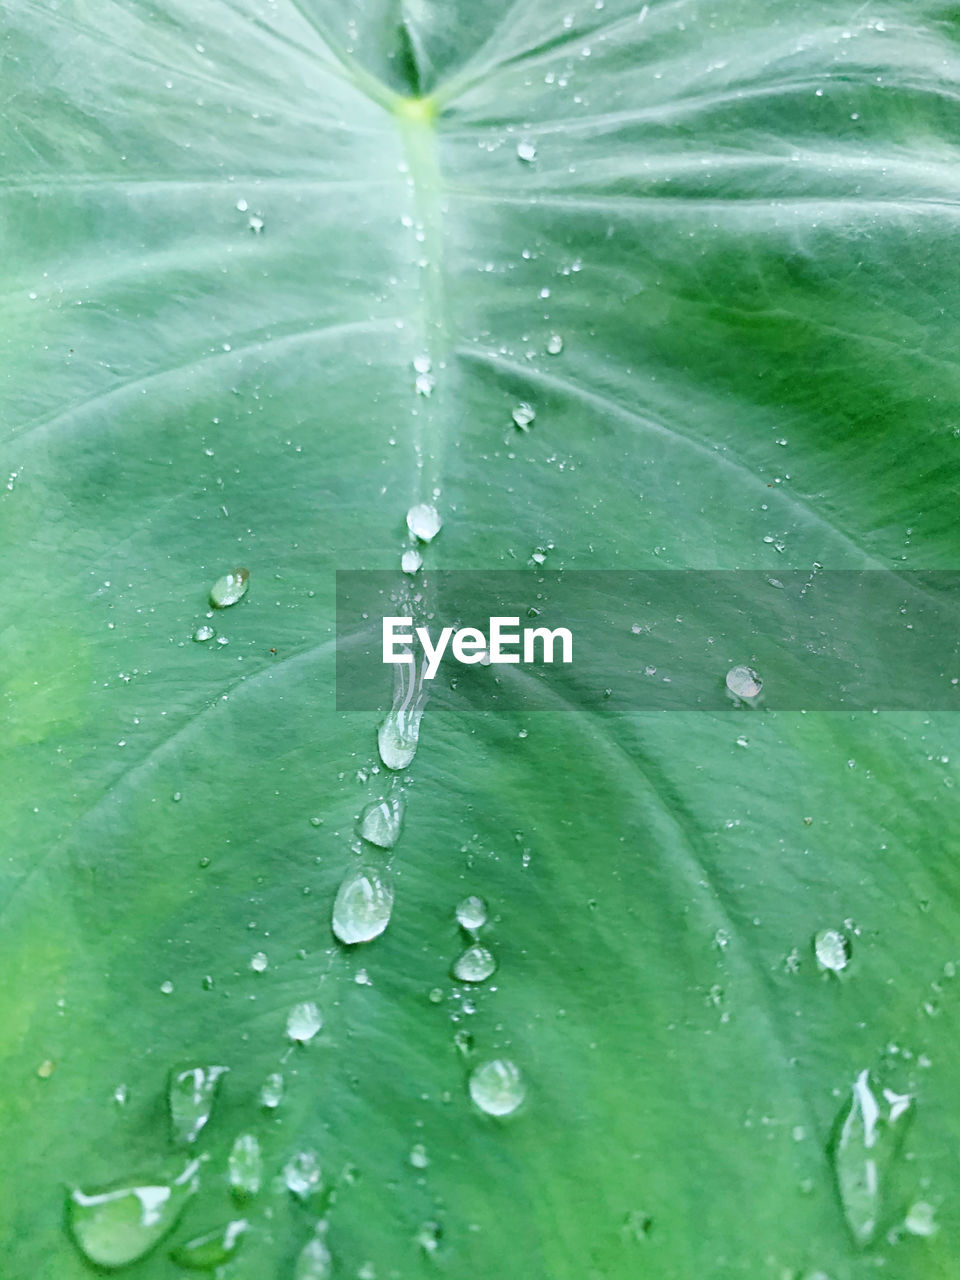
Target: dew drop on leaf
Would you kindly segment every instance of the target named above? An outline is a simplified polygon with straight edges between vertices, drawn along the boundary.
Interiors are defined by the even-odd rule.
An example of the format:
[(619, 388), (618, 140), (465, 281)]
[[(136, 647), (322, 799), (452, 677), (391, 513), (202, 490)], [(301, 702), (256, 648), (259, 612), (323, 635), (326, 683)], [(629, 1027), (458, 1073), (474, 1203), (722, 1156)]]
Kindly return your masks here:
[(401, 569), (404, 574), (413, 575), (422, 567), (423, 559), (419, 551), (415, 549), (408, 549), (403, 552), (401, 558)]
[(198, 1188), (200, 1160), (193, 1160), (175, 1181), (132, 1185), (91, 1195), (77, 1189), (71, 1193), (68, 1203), (68, 1223), (73, 1238), (85, 1257), (97, 1267), (120, 1268), (141, 1258), (173, 1229), (190, 1197)]
[(404, 804), (400, 798), (384, 798), (367, 805), (361, 815), (358, 825), (358, 833), (365, 840), (381, 848), (391, 849), (399, 837), (402, 823)]
[(868, 1070), (863, 1070), (852, 1087), (851, 1099), (844, 1109), (833, 1153), (834, 1167), (841, 1204), (850, 1231), (855, 1241), (862, 1246), (869, 1244), (876, 1234), (883, 1190), (883, 1180), (893, 1155), (899, 1134), (897, 1127), (901, 1117), (910, 1108), (908, 1095), (896, 1095), (887, 1118), (882, 1117), (880, 1106), (871, 1088)]
[(228, 1178), (231, 1189), (237, 1197), (256, 1196), (262, 1184), (263, 1164), (259, 1142), (254, 1134), (240, 1134), (235, 1140), (228, 1159)]
[(393, 701), (390, 710), (378, 729), (378, 749), (382, 763), (388, 768), (395, 771), (405, 769), (412, 762), (419, 744), (420, 725), (427, 697), (423, 684), (423, 668), (416, 672), (414, 663), (398, 663), (394, 669), (395, 684)]
[(512, 417), (513, 421), (518, 428), (523, 431), (527, 431), (535, 419), (536, 415), (534, 408), (528, 402), (520, 402), (512, 410)]
[(474, 1103), (482, 1111), (491, 1116), (504, 1116), (512, 1113), (521, 1105), (526, 1093), (526, 1087), (519, 1068), (509, 1059), (496, 1059), (484, 1063), (473, 1070), (469, 1082), (469, 1092)]
[(284, 1081), (281, 1073), (270, 1073), (260, 1090), (260, 1105), (269, 1110), (275, 1110), (282, 1102), (284, 1090)]
[(406, 523), (409, 530), (417, 539), (423, 542), (430, 542), (439, 532), (442, 526), (442, 520), (436, 508), (428, 504), (417, 504), (409, 509), (406, 516)]
[(487, 905), (483, 898), (475, 895), (470, 895), (462, 900), (456, 907), (456, 917), (461, 927), (469, 932), (478, 931), (487, 921)]
[(202, 643), (208, 641), (214, 637), (215, 633), (215, 629), (211, 626), (207, 624), (203, 624), (198, 626), (194, 633), (193, 638), (195, 642)]
[(302, 1151), (294, 1155), (283, 1168), (283, 1181), (290, 1192), (302, 1201), (306, 1201), (321, 1186), (321, 1169), (316, 1154), (310, 1151)]
[(423, 1169), (429, 1166), (430, 1162), (425, 1146), (421, 1143), (417, 1143), (412, 1147), (408, 1157), (411, 1166), (418, 1169)]
[(190, 1240), (172, 1252), (173, 1260), (189, 1270), (214, 1270), (230, 1260), (236, 1253), (249, 1224), (243, 1218), (229, 1222), (218, 1228)]
[(548, 339), (546, 346), (547, 353), (551, 355), (558, 355), (563, 351), (564, 341), (561, 335), (557, 334), (552, 334)]
[(754, 670), (744, 665), (739, 665), (731, 668), (727, 673), (725, 679), (726, 688), (733, 697), (749, 703), (759, 697), (763, 686), (762, 680)]
[(293, 1041), (304, 1044), (312, 1040), (322, 1027), (322, 1017), (317, 1005), (312, 1002), (300, 1002), (289, 1011), (286, 1027), (287, 1036)]
[(222, 1066), (207, 1066), (190, 1068), (171, 1075), (168, 1094), (171, 1121), (174, 1138), (181, 1144), (188, 1145), (194, 1142), (209, 1120), (220, 1081), (230, 1068)]
[(833, 928), (826, 928), (819, 931), (814, 938), (814, 950), (818, 966), (821, 971), (842, 972), (849, 962), (850, 956), (849, 941), (843, 933)]
[(904, 1223), (904, 1228), (908, 1233), (916, 1236), (927, 1237), (935, 1235), (939, 1229), (935, 1219), (935, 1211), (932, 1205), (924, 1201), (917, 1201), (911, 1206), (906, 1215)]
[(341, 942), (350, 945), (371, 941), (384, 932), (390, 920), (394, 896), (392, 886), (374, 868), (365, 868), (348, 874), (341, 884), (335, 899), (332, 918), (333, 932)]
[(292, 1280), (330, 1280), (333, 1274), (333, 1260), (324, 1238), (327, 1224), (324, 1220), (317, 1224), (315, 1236), (304, 1247), (297, 1258)]
[(516, 149), (518, 158), (523, 162), (527, 163), (531, 163), (535, 160), (536, 154), (536, 146), (532, 142), (525, 140), (521, 140), (517, 145)]
[(223, 609), (233, 605), (243, 598), (247, 591), (249, 583), (249, 571), (245, 568), (237, 568), (216, 581), (210, 591), (210, 602), (216, 609)]
[(496, 962), (491, 952), (481, 945), (474, 945), (467, 948), (455, 961), (451, 971), (454, 977), (460, 981), (474, 983), (480, 983), (485, 981), (495, 972)]

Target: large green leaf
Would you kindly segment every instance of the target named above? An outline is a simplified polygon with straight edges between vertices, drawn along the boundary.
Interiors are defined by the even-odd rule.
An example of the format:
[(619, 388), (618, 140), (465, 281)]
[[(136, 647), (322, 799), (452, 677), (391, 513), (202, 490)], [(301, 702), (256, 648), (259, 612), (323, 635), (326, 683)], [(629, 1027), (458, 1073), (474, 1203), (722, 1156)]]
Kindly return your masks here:
[[(361, 806), (379, 795), (374, 714), (334, 710), (334, 570), (397, 566), (409, 504), (434, 499), (446, 520), (427, 567), (521, 567), (540, 546), (553, 568), (949, 568), (956, 565), (958, 90), (956, 11), (922, 0), (856, 5), (747, 0), (561, 5), (550, 0), (368, 0), (5, 0), (3, 50), (4, 389), (3, 814), (3, 1268), (7, 1280), (78, 1280), (90, 1270), (64, 1229), (66, 1196), (179, 1171), (164, 1099), (171, 1069), (229, 1066), (198, 1149), (209, 1157), (181, 1224), (130, 1274), (179, 1275), (170, 1253), (231, 1217), (225, 1158), (240, 1132), (260, 1137), (268, 1185), (241, 1211), (251, 1225), (225, 1275), (288, 1278), (321, 1210), (272, 1185), (293, 1154), (316, 1150), (335, 1195), (327, 1240), (341, 1276), (628, 1277), (955, 1277), (960, 1264), (955, 1067), (960, 734), (950, 714), (678, 713), (598, 719), (570, 708), (530, 716), (431, 706), (411, 768), (391, 927), (365, 950), (337, 950), (329, 919)], [(452, 909), (466, 892), (488, 899), (497, 976), (472, 996), (447, 976), (461, 943)], [(880, 1211), (871, 1229), (864, 1070), (869, 1088), (914, 1096), (910, 1126), (879, 1162)], [(464, 1084), (472, 1065), (497, 1056), (514, 1060), (529, 1083), (524, 1108), (502, 1121), (476, 1111)], [(251, 569), (249, 597), (215, 620), (228, 645), (192, 643), (213, 580), (241, 563)], [(811, 938), (828, 926), (848, 934), (853, 958), (842, 974), (819, 971)], [(288, 1045), (286, 1014), (303, 1000), (319, 1004), (325, 1027), (307, 1046)], [(259, 1107), (260, 1084), (282, 1068), (288, 1093), (274, 1114)], [(430, 356), (436, 389), (417, 395), (413, 359)], [(509, 416), (521, 399), (537, 410), (527, 434)]]

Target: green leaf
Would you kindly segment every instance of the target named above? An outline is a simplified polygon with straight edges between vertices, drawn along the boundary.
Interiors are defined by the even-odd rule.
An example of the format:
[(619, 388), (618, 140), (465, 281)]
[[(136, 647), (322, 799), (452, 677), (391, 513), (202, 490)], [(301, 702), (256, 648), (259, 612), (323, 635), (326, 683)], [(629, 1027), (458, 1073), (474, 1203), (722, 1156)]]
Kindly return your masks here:
[[(560, 6), (543, 0), (369, 0), (19, 0), (3, 7), (4, 471), (0, 515), (7, 564), (0, 635), (5, 722), (0, 758), (3, 862), (0, 1121), (6, 1144), (0, 1222), (8, 1280), (81, 1280), (91, 1270), (64, 1225), (65, 1188), (131, 1188), (171, 1158), (166, 1082), (188, 1062), (230, 1067), (194, 1149), (209, 1157), (182, 1221), (129, 1272), (147, 1280), (171, 1275), (170, 1252), (215, 1230), (230, 1216), (229, 1155), (240, 1134), (257, 1138), (265, 1179), (228, 1277), (256, 1280), (334, 1268), (334, 1274), (523, 1276), (541, 1280), (736, 1277), (954, 1278), (960, 1254), (955, 1162), (960, 1133), (955, 1077), (960, 732), (951, 713), (682, 712), (597, 718), (570, 705), (530, 715), (470, 710), (448, 691), (426, 707), (405, 781), (404, 829), (390, 855), (393, 913), (383, 936), (346, 948), (330, 932), (360, 813), (391, 793), (377, 756), (377, 715), (335, 710), (334, 572), (343, 568), (399, 569), (411, 507), (436, 507), (443, 529), (418, 544), (426, 577), (436, 568), (656, 569), (956, 568), (958, 17), (932, 0), (853, 6), (761, 0)], [(877, 1089), (917, 1100), (904, 1146), (885, 1165), (875, 1228), (851, 1221), (833, 1135), (865, 1070)], [(451, 983), (450, 967), (468, 944), (483, 945), (498, 967), (484, 983)], [(507, 1115), (475, 1105), (484, 1065), (524, 1097)], [(842, 973), (818, 966), (812, 939), (826, 929), (844, 935)], [(490, 918), (467, 938), (454, 911), (468, 894), (486, 899)], [(323, 1190), (299, 1198), (283, 1175), (322, 1164)], [(287, 1035), (290, 1011), (315, 1004), (323, 1021), (309, 1037)], [(214, 612), (209, 596), (244, 567), (245, 598)], [(322, 1214), (329, 1234), (302, 1262)], [(106, 1265), (133, 1254), (108, 1239)]]

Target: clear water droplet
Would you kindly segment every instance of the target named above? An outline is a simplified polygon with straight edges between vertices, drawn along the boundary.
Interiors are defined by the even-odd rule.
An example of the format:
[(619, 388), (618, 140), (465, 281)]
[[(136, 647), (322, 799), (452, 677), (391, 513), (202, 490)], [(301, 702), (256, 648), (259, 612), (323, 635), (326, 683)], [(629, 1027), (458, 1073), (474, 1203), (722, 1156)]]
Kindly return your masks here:
[(470, 1096), (477, 1107), (488, 1115), (504, 1116), (512, 1113), (521, 1105), (526, 1093), (526, 1087), (520, 1071), (512, 1061), (505, 1059), (496, 1059), (482, 1064), (472, 1071), (469, 1082)]
[(439, 532), (442, 526), (442, 520), (436, 508), (428, 504), (417, 504), (409, 509), (406, 516), (406, 521), (409, 531), (419, 540), (423, 542), (430, 542)]
[(833, 1153), (834, 1169), (842, 1208), (849, 1228), (856, 1242), (862, 1246), (870, 1243), (876, 1234), (882, 1194), (882, 1184), (897, 1145), (899, 1119), (910, 1108), (891, 1109), (887, 1119), (882, 1116), (880, 1106), (871, 1088), (868, 1070), (863, 1070), (852, 1087), (851, 1098), (845, 1109)]
[(423, 558), (419, 551), (415, 549), (408, 549), (402, 553), (401, 560), (401, 569), (404, 574), (413, 575), (422, 567), (423, 562)]
[(255, 972), (260, 973), (265, 972), (268, 967), (269, 961), (265, 953), (261, 952), (257, 952), (251, 957), (250, 964), (250, 968)]
[(303, 1151), (294, 1155), (283, 1168), (283, 1181), (287, 1188), (300, 1200), (305, 1201), (321, 1186), (321, 1169), (316, 1154), (310, 1151)]
[(256, 1196), (262, 1184), (263, 1163), (259, 1141), (254, 1134), (240, 1134), (235, 1140), (228, 1159), (228, 1178), (231, 1189), (237, 1197)]
[(451, 971), (454, 977), (462, 982), (479, 983), (486, 981), (496, 970), (496, 962), (491, 952), (481, 945), (474, 945), (467, 948), (457, 959), (454, 963)]
[(174, 1228), (188, 1200), (198, 1188), (200, 1160), (190, 1162), (176, 1181), (134, 1185), (90, 1195), (76, 1188), (71, 1194), (68, 1203), (68, 1223), (72, 1237), (85, 1257), (96, 1266), (112, 1269), (125, 1266), (140, 1259)]
[(725, 679), (726, 688), (733, 697), (749, 703), (756, 700), (762, 691), (763, 683), (758, 674), (752, 669), (743, 665), (738, 665), (730, 669), (727, 673)]
[(426, 354), (422, 354), (415, 357), (413, 361), (413, 366), (416, 373), (423, 374), (431, 372), (432, 364), (430, 356)]
[(430, 1162), (426, 1147), (421, 1143), (417, 1143), (411, 1148), (408, 1159), (412, 1167), (419, 1169), (423, 1169), (429, 1166)]
[(345, 944), (352, 945), (370, 941), (382, 934), (389, 923), (394, 899), (392, 886), (374, 868), (365, 868), (347, 874), (340, 886), (333, 907), (332, 926), (336, 937)]
[(382, 763), (388, 768), (395, 771), (405, 769), (412, 762), (418, 747), (421, 720), (428, 696), (424, 686), (424, 664), (417, 669), (413, 663), (401, 663), (394, 667), (394, 695), (391, 708), (378, 730), (378, 749)]
[(172, 1129), (175, 1140), (186, 1145), (193, 1143), (209, 1120), (221, 1078), (228, 1072), (229, 1068), (223, 1066), (192, 1067), (171, 1075), (168, 1097)]
[(551, 355), (558, 355), (563, 351), (564, 345), (564, 341), (561, 335), (557, 334), (552, 334), (548, 339), (546, 346), (547, 353)]
[(215, 629), (211, 626), (207, 624), (203, 624), (198, 626), (194, 633), (193, 638), (195, 642), (202, 643), (208, 641), (214, 637), (215, 633)]
[(358, 825), (358, 833), (365, 840), (383, 849), (390, 849), (395, 845), (401, 831), (404, 807), (403, 801), (398, 798), (383, 798), (366, 806), (361, 815)]
[(210, 592), (210, 602), (214, 608), (223, 609), (233, 605), (243, 598), (247, 591), (249, 583), (249, 571), (245, 568), (237, 568), (216, 581)]
[(294, 1270), (293, 1280), (329, 1280), (333, 1275), (333, 1262), (331, 1254), (323, 1237), (327, 1224), (323, 1221), (317, 1224), (315, 1236), (305, 1245), (298, 1257)]
[(186, 1242), (172, 1253), (173, 1261), (188, 1269), (206, 1271), (213, 1270), (227, 1262), (237, 1253), (243, 1236), (248, 1229), (249, 1224), (243, 1218), (228, 1223), (212, 1231), (205, 1233)]
[(478, 930), (486, 923), (488, 911), (486, 901), (477, 895), (470, 895), (462, 900), (456, 907), (456, 918), (461, 927), (470, 932)]
[(260, 1105), (269, 1110), (275, 1110), (282, 1102), (284, 1090), (284, 1081), (281, 1073), (270, 1073), (260, 1090)]
[(523, 140), (517, 144), (516, 152), (518, 157), (522, 162), (531, 163), (535, 160), (536, 154), (536, 146), (531, 141)]
[(298, 1043), (305, 1044), (312, 1040), (322, 1027), (322, 1017), (317, 1005), (312, 1002), (300, 1002), (289, 1011), (286, 1027), (287, 1036), (292, 1040)]
[(917, 1201), (911, 1206), (906, 1215), (904, 1223), (905, 1230), (910, 1234), (923, 1237), (930, 1237), (936, 1234), (939, 1229), (935, 1219), (935, 1208), (926, 1201)]
[(518, 428), (523, 431), (527, 431), (535, 419), (536, 415), (534, 408), (528, 402), (520, 402), (512, 410), (512, 417), (513, 421)]
[(826, 928), (819, 931), (814, 938), (814, 949), (818, 967), (823, 971), (841, 972), (846, 968), (850, 958), (850, 947), (848, 938), (841, 931), (831, 928)]

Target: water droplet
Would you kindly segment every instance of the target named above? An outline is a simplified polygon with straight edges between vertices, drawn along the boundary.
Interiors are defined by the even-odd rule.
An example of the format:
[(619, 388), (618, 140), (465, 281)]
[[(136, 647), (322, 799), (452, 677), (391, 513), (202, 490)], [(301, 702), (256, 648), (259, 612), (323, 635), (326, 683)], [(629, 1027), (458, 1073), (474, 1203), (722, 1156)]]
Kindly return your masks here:
[(518, 158), (523, 162), (528, 163), (532, 163), (536, 156), (536, 147), (532, 142), (523, 140), (518, 143), (516, 149)]
[(474, 1038), (471, 1032), (462, 1028), (456, 1031), (453, 1038), (455, 1047), (465, 1057), (469, 1055), (472, 1051), (474, 1042)]
[(913, 1204), (908, 1211), (904, 1223), (905, 1230), (910, 1234), (923, 1237), (929, 1237), (935, 1235), (939, 1229), (935, 1219), (935, 1208), (927, 1202), (919, 1201)]
[(429, 373), (432, 368), (432, 362), (430, 356), (426, 354), (422, 354), (415, 357), (413, 361), (413, 366), (416, 373), (420, 374)]
[(261, 973), (265, 971), (268, 967), (268, 958), (264, 952), (257, 952), (252, 957), (250, 961), (250, 967), (254, 972)]
[(463, 899), (456, 907), (456, 917), (460, 926), (469, 932), (479, 930), (487, 921), (487, 905), (483, 898), (475, 895), (471, 895)]
[(433, 988), (428, 994), (429, 1001), (433, 1004), (438, 1004), (442, 1002), (443, 998), (443, 991), (439, 988)]
[(415, 549), (410, 549), (403, 552), (401, 558), (401, 569), (404, 574), (413, 575), (422, 567), (423, 561), (422, 555)]
[(52, 1075), (55, 1069), (55, 1065), (52, 1060), (46, 1059), (37, 1066), (37, 1076), (42, 1079), (49, 1079)]
[(71, 1193), (68, 1203), (68, 1223), (74, 1240), (86, 1258), (97, 1267), (114, 1268), (125, 1266), (141, 1258), (174, 1228), (190, 1196), (197, 1190), (200, 1161), (191, 1162), (174, 1182), (136, 1185), (91, 1195), (76, 1189)]
[(228, 1223), (221, 1227), (190, 1240), (172, 1252), (173, 1261), (190, 1270), (213, 1270), (230, 1260), (236, 1253), (249, 1224), (245, 1220), (239, 1219)]
[(366, 868), (348, 874), (340, 885), (333, 908), (332, 925), (336, 937), (345, 944), (351, 945), (370, 941), (384, 932), (390, 920), (394, 898), (392, 886), (374, 869)]
[(321, 1168), (315, 1152), (303, 1151), (293, 1156), (283, 1168), (283, 1180), (287, 1188), (300, 1200), (306, 1201), (314, 1191), (319, 1189), (321, 1181)]
[(378, 730), (378, 749), (383, 764), (388, 768), (395, 771), (404, 769), (412, 762), (418, 747), (421, 720), (428, 696), (424, 686), (424, 664), (417, 671), (412, 663), (398, 663), (394, 669), (394, 696), (391, 708)]
[(257, 215), (251, 215), (248, 221), (249, 228), (253, 234), (258, 235), (262, 233), (265, 224), (263, 219)]
[(731, 668), (727, 673), (725, 679), (726, 688), (733, 697), (749, 703), (757, 699), (762, 691), (763, 683), (757, 672), (746, 666), (740, 665)]
[(404, 807), (403, 801), (398, 798), (382, 798), (364, 807), (358, 825), (358, 833), (365, 840), (381, 848), (390, 849), (395, 845), (400, 833)]
[(409, 530), (419, 541), (430, 542), (438, 534), (442, 526), (442, 519), (434, 506), (427, 504), (417, 504), (409, 509), (406, 516), (406, 522)]
[(215, 629), (211, 626), (207, 624), (199, 625), (193, 635), (194, 641), (201, 643), (205, 642), (213, 638), (215, 634)]
[(563, 351), (564, 341), (561, 335), (557, 334), (552, 334), (548, 339), (546, 346), (547, 353), (551, 355), (558, 355)]
[(193, 1143), (210, 1118), (216, 1093), (221, 1079), (230, 1069), (224, 1066), (193, 1067), (171, 1075), (168, 1094), (171, 1123), (175, 1140), (186, 1145)]
[(169, 980), (165, 980), (160, 987), (160, 992), (166, 995), (172, 994), (174, 990), (174, 986), (173, 982)]
[(895, 1119), (893, 1107), (887, 1120), (882, 1117), (879, 1104), (870, 1087), (869, 1071), (863, 1070), (853, 1085), (851, 1099), (845, 1110), (833, 1154), (834, 1167), (841, 1204), (851, 1233), (858, 1244), (866, 1246), (873, 1238), (877, 1229), (883, 1176), (895, 1150), (898, 1133), (895, 1127), (906, 1108), (897, 1109)]
[(826, 970), (839, 973), (846, 968), (850, 958), (850, 948), (848, 938), (841, 932), (831, 927), (819, 931), (814, 938), (814, 947), (817, 964), (821, 971)]
[(423, 1169), (429, 1166), (430, 1162), (428, 1154), (425, 1147), (422, 1143), (417, 1143), (411, 1148), (408, 1159), (410, 1164), (415, 1168)]
[(435, 386), (435, 377), (430, 373), (422, 373), (417, 376), (415, 382), (415, 389), (418, 394), (425, 397), (430, 397)]
[(524, 1099), (526, 1088), (522, 1075), (514, 1063), (506, 1059), (495, 1059), (476, 1067), (470, 1076), (469, 1085), (470, 1096), (477, 1107), (488, 1115), (505, 1116), (515, 1111)]
[(245, 568), (237, 568), (216, 581), (210, 592), (210, 602), (214, 608), (223, 609), (233, 605), (243, 598), (247, 591), (249, 583), (249, 571)]
[(228, 1178), (233, 1193), (239, 1197), (258, 1195), (262, 1182), (263, 1164), (259, 1142), (254, 1134), (241, 1134), (235, 1140), (228, 1159)]
[(496, 962), (491, 952), (484, 947), (479, 945), (470, 946), (457, 958), (452, 967), (452, 975), (462, 982), (478, 983), (486, 981), (496, 970)]
[(304, 1247), (298, 1257), (294, 1271), (293, 1280), (330, 1280), (333, 1274), (333, 1262), (332, 1257), (323, 1237), (327, 1224), (323, 1221), (317, 1224), (315, 1236)]
[(312, 1040), (322, 1027), (322, 1017), (316, 1004), (312, 1002), (300, 1002), (289, 1011), (286, 1027), (287, 1036), (293, 1041), (304, 1044)]
[(270, 1073), (260, 1090), (260, 1102), (263, 1107), (270, 1110), (276, 1109), (282, 1101), (284, 1090), (284, 1081), (281, 1073)]
[(518, 428), (523, 431), (527, 431), (535, 419), (536, 415), (534, 408), (528, 402), (520, 402), (512, 410), (512, 417), (513, 421)]

